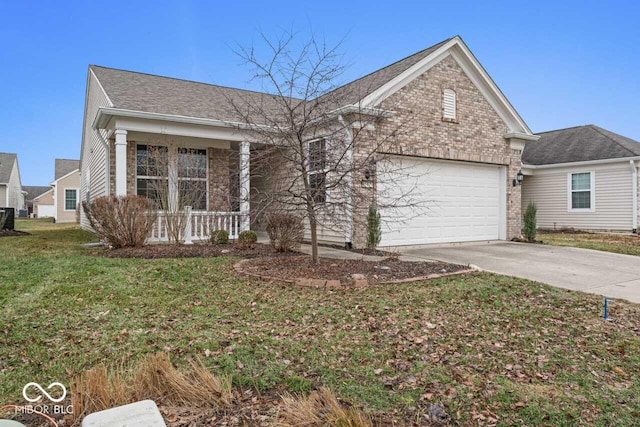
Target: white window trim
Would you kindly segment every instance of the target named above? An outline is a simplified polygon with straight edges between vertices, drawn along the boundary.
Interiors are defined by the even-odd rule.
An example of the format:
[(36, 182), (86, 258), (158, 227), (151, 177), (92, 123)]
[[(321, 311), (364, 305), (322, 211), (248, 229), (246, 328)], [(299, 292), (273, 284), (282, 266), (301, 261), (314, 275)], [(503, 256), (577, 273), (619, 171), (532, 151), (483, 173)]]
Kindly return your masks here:
[[(62, 209), (66, 212), (75, 212), (77, 208), (78, 203), (79, 189), (77, 188), (63, 188), (63, 205), (64, 209)], [(66, 196), (66, 191), (68, 190), (74, 190), (76, 193), (76, 207), (73, 209), (67, 209), (66, 206), (67, 197)]]
[[(210, 151), (208, 147), (180, 147), (178, 148), (197, 149), (204, 149), (206, 158), (206, 178), (182, 178), (178, 177), (178, 182), (181, 180), (206, 181), (206, 208), (204, 211), (200, 210), (194, 210), (191, 212), (209, 212), (210, 198), (210, 194), (209, 157)], [(168, 179), (168, 177), (139, 175), (137, 173), (138, 159), (136, 154), (135, 169), (136, 173), (134, 177), (134, 194), (138, 195), (138, 190), (137, 183), (138, 179)], [(141, 143), (136, 143), (136, 151), (138, 145), (153, 146), (158, 147), (160, 146), (169, 148), (168, 146), (163, 144)], [(167, 164), (168, 168), (172, 168), (176, 169), (178, 165)]]
[[(567, 212), (583, 213), (596, 212), (595, 177), (595, 171), (591, 170), (592, 171), (575, 171), (567, 173)], [(574, 192), (572, 189), (572, 174), (581, 174), (584, 173), (590, 173), (590, 208), (572, 208), (572, 193)], [(575, 190), (578, 191), (587, 191), (585, 190)]]
[[(315, 202), (321, 205), (329, 203), (329, 192), (326, 186), (328, 180), (327, 178), (329, 174), (328, 159), (329, 142), (328, 138), (324, 137), (320, 137), (306, 142), (306, 152), (307, 162), (306, 160), (307, 175), (310, 179), (310, 176), (322, 173), (326, 174), (325, 175), (325, 198), (324, 202)], [(324, 140), (325, 144), (325, 165), (324, 169), (320, 170), (310, 170), (310, 162), (311, 154), (310, 145), (315, 142)]]

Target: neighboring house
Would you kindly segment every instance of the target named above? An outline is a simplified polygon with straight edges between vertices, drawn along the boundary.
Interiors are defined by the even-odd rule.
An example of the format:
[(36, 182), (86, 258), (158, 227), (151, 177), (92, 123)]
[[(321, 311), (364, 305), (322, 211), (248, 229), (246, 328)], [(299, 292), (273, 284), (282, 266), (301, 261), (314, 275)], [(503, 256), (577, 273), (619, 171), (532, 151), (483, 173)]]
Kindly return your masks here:
[(33, 213), (36, 218), (55, 218), (56, 214), (56, 207), (54, 203), (54, 189), (50, 187), (50, 190), (38, 196), (34, 200), (34, 209)]
[[(52, 193), (53, 205), (53, 216), (56, 222), (63, 223), (74, 222), (78, 222), (77, 211), (78, 205), (80, 201), (79, 196), (80, 183), (79, 160), (61, 159), (55, 159), (55, 169), (54, 180), (51, 184), (53, 189)], [(46, 199), (41, 202), (39, 209), (42, 209)]]
[(541, 133), (539, 141), (526, 145), (523, 156), (523, 169), (525, 176), (522, 187), (523, 210), (531, 201), (537, 205), (537, 227), (545, 229), (571, 228), (598, 231), (638, 232), (639, 190), (640, 144), (636, 141), (593, 125), (586, 125)]
[(45, 193), (52, 194), (52, 187), (48, 186), (23, 186), (23, 191), (25, 192), (26, 206), (27, 212), (29, 216), (40, 217), (53, 216), (52, 213), (48, 215), (38, 215), (38, 204), (48, 204), (53, 206), (53, 199), (51, 195), (51, 201), (47, 202), (46, 198)]
[[(387, 246), (485, 240), (510, 239), (521, 234), (521, 186), (512, 184), (521, 168), (521, 154), (526, 142), (537, 139), (459, 36), (453, 37), (335, 90), (345, 91), (356, 86), (369, 90), (336, 107), (335, 120), (343, 119), (355, 129), (359, 122), (355, 112), (379, 111), (387, 105), (399, 105), (398, 111), (388, 111), (380, 126), (401, 122), (413, 111), (421, 112), (420, 120), (407, 136), (389, 150), (397, 164), (409, 164), (428, 177), (416, 196), (434, 203), (431, 211), (417, 216), (401, 208), (397, 216), (406, 221), (385, 221), (381, 245)], [(88, 70), (80, 169), (81, 173), (80, 199), (87, 202), (104, 195), (148, 194), (148, 180), (160, 179), (140, 162), (149, 156), (149, 146), (167, 138), (197, 150), (195, 154), (206, 169), (197, 178), (177, 177), (188, 185), (203, 185), (208, 193), (196, 209), (192, 230), (193, 239), (207, 237), (198, 233), (200, 221), (212, 215), (226, 216), (231, 225), (250, 214), (255, 224), (254, 189), (264, 184), (252, 174), (250, 158), (251, 134), (240, 127), (227, 104), (229, 97), (237, 96), (254, 103), (268, 103), (272, 98), (266, 94), (91, 65)], [(366, 245), (365, 208), (354, 211), (358, 218), (345, 217), (331, 229), (320, 229), (320, 240), (336, 243), (352, 243), (356, 248)], [(390, 190), (412, 187), (411, 179), (398, 178)], [(354, 179), (352, 185), (369, 185), (376, 191), (375, 183), (364, 183), (364, 179)], [(230, 194), (249, 194), (235, 203), (231, 202)], [(362, 154), (363, 147), (354, 147), (354, 157)], [(89, 228), (88, 223), (81, 212), (82, 227)], [(241, 221), (240, 228), (248, 228), (248, 222)], [(239, 169), (238, 176), (232, 176), (234, 169)], [(154, 235), (152, 239), (162, 240), (162, 236)], [(232, 238), (238, 230), (232, 226)]]
[(18, 162), (17, 154), (13, 153), (0, 153), (0, 207), (9, 207), (15, 209), (15, 215), (18, 216), (19, 210), (25, 209), (25, 199), (22, 187)]

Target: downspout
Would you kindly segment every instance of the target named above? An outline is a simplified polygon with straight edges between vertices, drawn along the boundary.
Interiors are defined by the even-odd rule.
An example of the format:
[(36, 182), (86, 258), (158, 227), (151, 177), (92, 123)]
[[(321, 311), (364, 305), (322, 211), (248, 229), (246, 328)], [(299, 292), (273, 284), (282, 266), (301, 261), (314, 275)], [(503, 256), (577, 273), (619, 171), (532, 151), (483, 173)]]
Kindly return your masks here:
[(632, 197), (633, 205), (632, 209), (633, 213), (632, 226), (632, 232), (637, 234), (638, 230), (638, 170), (633, 160), (630, 160), (630, 166), (632, 170), (632, 180), (633, 178), (632, 187)]
[(352, 162), (353, 164), (353, 137), (350, 129), (347, 125), (342, 115), (338, 115), (338, 119), (345, 132), (347, 147), (345, 155), (345, 159), (347, 163), (348, 170), (345, 176), (346, 188), (345, 207), (346, 205), (345, 214), (345, 249), (352, 249), (353, 224), (353, 208), (352, 203), (353, 181)]

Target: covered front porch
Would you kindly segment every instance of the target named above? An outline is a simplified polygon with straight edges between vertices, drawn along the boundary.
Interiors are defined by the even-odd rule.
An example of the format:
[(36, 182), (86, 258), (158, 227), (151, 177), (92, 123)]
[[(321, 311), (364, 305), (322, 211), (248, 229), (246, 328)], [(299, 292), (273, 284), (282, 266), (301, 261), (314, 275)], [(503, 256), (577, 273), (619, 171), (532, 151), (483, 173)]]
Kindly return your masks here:
[(182, 216), (180, 241), (186, 244), (208, 240), (215, 230), (227, 230), (230, 239), (237, 239), (240, 232), (250, 229), (251, 219), (250, 142), (233, 128), (193, 123), (174, 123), (166, 119), (112, 116), (103, 118), (102, 126), (109, 130), (106, 140), (108, 156), (109, 194), (119, 196), (134, 194), (147, 197), (156, 202), (158, 209), (156, 221), (148, 242), (168, 242), (175, 239), (175, 222), (171, 221), (177, 214)]

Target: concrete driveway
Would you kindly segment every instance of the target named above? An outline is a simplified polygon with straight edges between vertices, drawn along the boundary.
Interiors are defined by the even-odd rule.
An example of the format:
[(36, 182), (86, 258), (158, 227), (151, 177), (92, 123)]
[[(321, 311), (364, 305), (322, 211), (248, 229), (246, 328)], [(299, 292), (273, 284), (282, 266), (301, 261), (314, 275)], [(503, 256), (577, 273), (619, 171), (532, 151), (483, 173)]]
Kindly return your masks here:
[(459, 243), (458, 244), (436, 245), (415, 249), (407, 249), (400, 252), (409, 259), (415, 258), (437, 260), (466, 265), (474, 265), (486, 271), (528, 279), (567, 289), (576, 290), (640, 303), (640, 257), (584, 249), (508, 242)]

